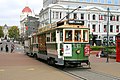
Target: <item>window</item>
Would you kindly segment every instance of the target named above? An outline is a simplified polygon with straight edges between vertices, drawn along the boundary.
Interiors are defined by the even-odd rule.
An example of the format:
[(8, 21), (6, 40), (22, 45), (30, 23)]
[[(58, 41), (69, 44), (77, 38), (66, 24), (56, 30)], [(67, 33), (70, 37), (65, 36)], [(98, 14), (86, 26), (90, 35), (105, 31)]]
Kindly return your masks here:
[(47, 33), (46, 36), (46, 41), (49, 42), (50, 42), (50, 33)]
[(95, 23), (92, 27), (94, 33), (96, 31), (95, 27), (96, 27)]
[(104, 15), (104, 20), (106, 21), (108, 17), (106, 16), (108, 15)]
[(88, 24), (88, 28), (90, 28), (90, 24)]
[(100, 31), (100, 24), (99, 26), (99, 33)]
[(56, 13), (53, 11), (53, 20), (55, 18), (54, 14)]
[(57, 33), (53, 32), (51, 34), (51, 42), (55, 42), (56, 40), (56, 34)]
[(113, 20), (113, 16), (111, 14), (110, 18), (111, 22)]
[(69, 19), (69, 13), (67, 11), (66, 15), (67, 13), (66, 19)]
[(81, 14), (81, 19), (84, 19), (84, 13)]
[(56, 12), (56, 19), (59, 19), (59, 12)]
[(60, 31), (60, 41), (63, 41), (63, 31)]
[(77, 13), (74, 13), (73, 15), (74, 19), (77, 19)]
[(113, 32), (113, 25), (110, 25), (110, 32)]
[(90, 20), (90, 14), (88, 14), (88, 20)]
[(95, 13), (93, 16), (93, 20), (97, 19), (96, 18)]
[(62, 16), (62, 12), (60, 12), (60, 20)]
[(72, 41), (72, 30), (66, 30), (65, 33), (65, 41)]
[(81, 41), (81, 30), (75, 30), (74, 36), (74, 40), (77, 41)]
[(106, 30), (107, 26), (106, 28), (107, 25), (104, 25), (104, 32), (106, 32), (107, 28)]
[(117, 14), (117, 21), (119, 21), (119, 16)]
[(88, 42), (88, 38), (89, 40), (88, 35), (88, 30), (83, 30), (83, 42)]
[(116, 32), (119, 32), (119, 25), (117, 25), (116, 28)]
[(103, 20), (103, 15), (99, 15), (99, 20)]

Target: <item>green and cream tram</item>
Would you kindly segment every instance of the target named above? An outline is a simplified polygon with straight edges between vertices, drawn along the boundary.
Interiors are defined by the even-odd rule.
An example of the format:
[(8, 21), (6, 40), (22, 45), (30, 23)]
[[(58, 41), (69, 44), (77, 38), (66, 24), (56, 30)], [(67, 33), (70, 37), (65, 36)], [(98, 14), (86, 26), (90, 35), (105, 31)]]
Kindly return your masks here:
[(89, 58), (89, 53), (90, 55), (89, 49), (90, 51), (89, 40), (89, 28), (86, 27), (82, 25), (83, 23), (82, 21), (76, 20), (68, 20), (70, 21), (65, 21), (57, 23), (57, 25), (52, 26), (51, 24), (50, 26), (51, 28), (46, 27), (42, 28), (39, 29), (39, 32), (32, 36), (33, 48), (33, 53), (34, 57), (39, 58), (46, 60), (49, 64), (54, 65), (54, 64), (67, 66), (71, 65), (80, 66), (83, 64), (81, 63), (87, 63), (85, 64), (90, 65)]

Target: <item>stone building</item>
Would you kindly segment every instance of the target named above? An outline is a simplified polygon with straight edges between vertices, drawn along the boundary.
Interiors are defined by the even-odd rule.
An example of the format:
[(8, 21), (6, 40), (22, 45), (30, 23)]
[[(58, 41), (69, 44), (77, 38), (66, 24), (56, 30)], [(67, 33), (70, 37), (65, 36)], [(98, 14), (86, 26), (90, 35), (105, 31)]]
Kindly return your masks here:
[[(43, 0), (43, 9), (40, 11), (39, 16), (40, 26), (38, 27), (43, 27), (48, 24), (51, 23), (57, 22), (64, 18), (64, 21), (66, 19), (77, 19), (82, 20), (84, 21), (84, 25), (90, 28), (90, 34), (91, 34), (95, 37), (97, 41), (100, 41), (98, 45), (102, 43), (106, 40), (108, 24), (108, 15), (109, 17), (109, 40), (115, 40), (115, 35), (119, 33), (120, 31), (120, 4), (119, 6), (120, 0)], [(63, 18), (70, 12), (74, 10), (76, 10), (70, 14), (69, 17)], [(78, 9), (75, 9), (79, 7), (80, 6), (82, 7)], [(109, 11), (106, 9), (110, 8), (109, 9)], [(107, 13), (109, 12), (109, 14)]]
[(39, 24), (37, 15), (34, 14), (31, 9), (27, 6), (25, 6), (25, 7), (22, 11), (21, 15), (20, 16), (20, 25), (21, 29), (20, 32), (21, 37), (23, 40), (23, 42), (25, 38), (29, 36), (33, 33), (37, 31)]

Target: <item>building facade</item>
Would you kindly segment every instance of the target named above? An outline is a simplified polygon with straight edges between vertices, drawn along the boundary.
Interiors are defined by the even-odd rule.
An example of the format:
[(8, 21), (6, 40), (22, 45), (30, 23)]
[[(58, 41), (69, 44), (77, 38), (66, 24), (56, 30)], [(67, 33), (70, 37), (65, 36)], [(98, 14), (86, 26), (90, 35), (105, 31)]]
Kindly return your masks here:
[(20, 24), (21, 28), (20, 33), (21, 38), (24, 42), (24, 39), (31, 35), (33, 33), (37, 31), (39, 24), (38, 18), (40, 18), (38, 16), (33, 13), (31, 9), (27, 6), (25, 6), (25, 7), (22, 11), (21, 15), (20, 16)]
[(108, 9), (105, 7), (110, 7), (112, 9), (119, 9), (120, 7), (120, 0), (43, 0), (43, 7), (46, 7), (50, 5), (51, 4), (58, 4), (72, 6), (70, 5), (74, 6), (78, 6), (79, 5), (83, 7), (92, 6), (90, 5), (94, 6), (96, 6), (100, 5), (98, 6), (105, 8), (103, 9)]
[[(117, 3), (120, 3), (120, 0), (43, 0), (43, 6), (44, 6), (42, 10), (40, 11), (39, 16), (40, 26), (38, 27), (43, 27), (48, 24), (60, 21), (61, 20), (64, 18), (64, 20), (69, 18), (70, 19), (76, 19), (83, 20), (85, 24), (84, 25), (90, 28), (90, 33), (94, 36), (95, 36), (97, 41), (101, 41), (102, 44), (104, 40), (105, 41), (107, 35), (108, 21), (109, 18), (109, 39), (114, 40), (115, 40), (115, 35), (119, 33), (120, 31), (120, 5)], [(69, 16), (70, 17), (64, 17), (71, 12), (72, 12)], [(79, 7), (80, 4), (81, 8), (77, 9), (75, 9)], [(110, 9), (108, 15), (108, 8)], [(71, 11), (75, 10), (74, 12)]]

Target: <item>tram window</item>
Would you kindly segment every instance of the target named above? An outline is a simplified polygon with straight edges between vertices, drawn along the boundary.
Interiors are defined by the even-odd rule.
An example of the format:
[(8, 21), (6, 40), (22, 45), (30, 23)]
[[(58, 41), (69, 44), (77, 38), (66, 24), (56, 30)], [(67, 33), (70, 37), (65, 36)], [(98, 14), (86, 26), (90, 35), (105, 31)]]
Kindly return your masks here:
[(88, 41), (88, 30), (83, 30), (83, 41), (86, 42)]
[(54, 42), (56, 41), (56, 33), (54, 32), (52, 33), (51, 34), (51, 41)]
[(72, 41), (72, 30), (66, 30), (65, 33), (65, 41)]
[(64, 40), (63, 39), (63, 31), (60, 31), (60, 41)]
[(50, 42), (50, 33), (47, 33), (46, 36), (46, 41), (49, 42)]
[(75, 34), (74, 37), (75, 41), (81, 41), (81, 31), (79, 30), (75, 30)]

